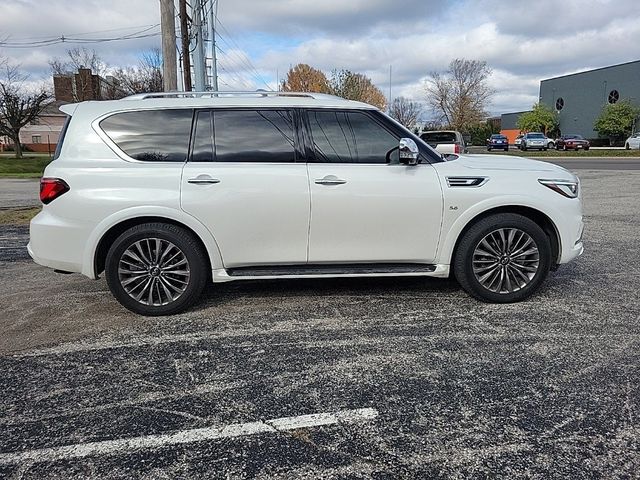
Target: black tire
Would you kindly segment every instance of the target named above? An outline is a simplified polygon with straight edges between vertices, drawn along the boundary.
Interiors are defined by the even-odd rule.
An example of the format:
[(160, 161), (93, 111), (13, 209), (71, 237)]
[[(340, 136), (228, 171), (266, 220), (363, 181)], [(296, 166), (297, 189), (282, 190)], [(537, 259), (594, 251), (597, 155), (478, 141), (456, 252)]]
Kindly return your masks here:
[[(110, 247), (105, 262), (105, 276), (111, 292), (122, 305), (132, 312), (147, 316), (158, 316), (175, 314), (187, 309), (197, 301), (209, 277), (209, 261), (206, 253), (196, 238), (189, 232), (177, 226), (163, 223), (147, 223), (132, 227), (119, 236)], [(184, 273), (172, 276), (171, 271), (156, 271), (152, 276), (163, 277), (152, 281), (150, 290), (153, 290), (153, 285), (158, 285), (154, 293), (160, 297), (156, 304), (147, 304), (137, 300), (128, 292), (123, 284), (128, 278), (121, 279), (120, 266), (126, 251), (137, 242), (152, 238), (147, 245), (149, 259), (160, 249), (153, 250), (157, 238), (168, 250), (167, 258), (179, 251), (186, 262), (185, 267), (180, 267), (180, 272), (187, 271), (186, 282)], [(152, 279), (151, 267), (142, 261), (133, 261), (136, 265), (128, 268), (135, 269), (138, 278)], [(167, 287), (166, 291), (177, 296), (173, 300), (160, 286), (168, 280), (172, 281), (166, 285), (175, 288), (175, 291)], [(157, 258), (150, 262), (162, 265), (162, 257), (158, 263)], [(162, 304), (162, 293), (164, 292), (166, 304)], [(126, 261), (131, 261), (130, 255)], [(147, 287), (142, 286), (142, 291)]]
[[(477, 222), (465, 232), (458, 245), (453, 263), (453, 272), (457, 280), (464, 290), (472, 296), (484, 302), (497, 303), (509, 303), (521, 301), (531, 296), (540, 286), (546, 278), (552, 263), (552, 258), (550, 241), (547, 235), (540, 226), (528, 218), (521, 215), (509, 213), (502, 213), (489, 216)], [(520, 288), (511, 292), (496, 292), (484, 286), (479, 280), (474, 272), (473, 263), (474, 253), (476, 249), (486, 236), (505, 228), (519, 230), (527, 234), (536, 244), (538, 251), (538, 266), (532, 278)]]
[(628, 150), (630, 150), (630, 144), (628, 143), (625, 144), (625, 149)]
[(526, 145), (522, 145), (522, 148), (521, 146), (522, 151), (527, 151), (527, 149)]
[(504, 149), (505, 152), (508, 152), (509, 150), (508, 146), (507, 148)]
[(487, 150), (490, 151), (493, 149), (490, 147), (488, 147)]
[(585, 147), (584, 150), (587, 151), (591, 148), (589, 147)]
[(547, 150), (546, 146), (545, 148), (543, 148), (544, 151), (548, 151)]

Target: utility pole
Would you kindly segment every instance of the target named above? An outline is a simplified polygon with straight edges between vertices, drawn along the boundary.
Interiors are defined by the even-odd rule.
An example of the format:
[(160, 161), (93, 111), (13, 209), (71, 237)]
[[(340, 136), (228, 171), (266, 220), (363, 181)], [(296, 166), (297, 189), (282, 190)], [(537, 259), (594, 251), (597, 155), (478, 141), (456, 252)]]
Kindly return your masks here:
[(188, 20), (186, 0), (179, 0), (179, 10), (181, 33), (182, 56), (182, 60), (184, 84), (184, 92), (192, 91), (191, 72), (190, 52)]
[(213, 91), (219, 91), (218, 82), (216, 48), (216, 35), (215, 28), (217, 17), (218, 0), (210, 0), (211, 4), (210, 13), (210, 19), (209, 23), (210, 31), (211, 46), (212, 50), (212, 75), (211, 86)]
[(163, 71), (163, 87), (165, 92), (177, 91), (177, 71), (176, 42), (174, 12), (174, 5), (173, 0), (160, 0), (161, 16), (162, 49)]
[(202, 0), (192, 0), (193, 5), (192, 10), (193, 27), (195, 31), (195, 35), (193, 49), (194, 77), (195, 91), (204, 91), (206, 82), (206, 71), (204, 45), (204, 40), (202, 28), (203, 10), (203, 5)]

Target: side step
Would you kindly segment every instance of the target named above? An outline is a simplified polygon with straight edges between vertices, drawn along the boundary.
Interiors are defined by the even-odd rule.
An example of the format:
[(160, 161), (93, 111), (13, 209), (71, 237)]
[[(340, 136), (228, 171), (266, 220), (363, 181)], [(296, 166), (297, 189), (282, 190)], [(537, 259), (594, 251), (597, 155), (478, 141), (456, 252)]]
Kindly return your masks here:
[(345, 275), (394, 274), (427, 273), (433, 272), (437, 269), (435, 265), (423, 264), (405, 264), (384, 263), (382, 264), (337, 264), (315, 265), (311, 264), (295, 265), (269, 266), (243, 267), (227, 269), (227, 275), (234, 277), (285, 276), (318, 275)]

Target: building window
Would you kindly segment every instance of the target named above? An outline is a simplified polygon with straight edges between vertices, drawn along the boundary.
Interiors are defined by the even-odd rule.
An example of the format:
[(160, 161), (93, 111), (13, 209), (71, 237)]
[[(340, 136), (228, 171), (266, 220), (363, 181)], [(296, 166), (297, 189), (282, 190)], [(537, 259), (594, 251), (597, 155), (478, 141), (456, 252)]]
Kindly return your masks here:
[(563, 109), (564, 105), (564, 101), (562, 97), (561, 97), (557, 99), (555, 103), (556, 110), (559, 111)]
[(615, 89), (611, 91), (608, 96), (608, 101), (610, 104), (614, 104), (618, 102), (619, 98), (619, 92)]
[(32, 142), (33, 144), (37, 144), (41, 143), (41, 136), (39, 135), (33, 135), (32, 138)]

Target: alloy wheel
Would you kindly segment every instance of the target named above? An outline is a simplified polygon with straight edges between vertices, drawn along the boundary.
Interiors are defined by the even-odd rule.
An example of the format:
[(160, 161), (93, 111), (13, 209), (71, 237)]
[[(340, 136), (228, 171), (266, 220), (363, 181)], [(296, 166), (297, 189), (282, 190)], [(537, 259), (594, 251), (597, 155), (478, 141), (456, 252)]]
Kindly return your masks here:
[(118, 266), (118, 276), (121, 286), (130, 297), (143, 305), (158, 306), (166, 305), (175, 301), (184, 293), (188, 286), (191, 273), (190, 266), (185, 253), (170, 241), (158, 238), (144, 238), (133, 243), (124, 251), (120, 258)]
[(524, 231), (516, 228), (499, 228), (486, 235), (475, 247), (472, 260), (473, 270), (476, 279), (484, 288), (495, 293), (507, 294), (515, 292), (527, 286), (534, 279), (540, 264), (540, 253), (537, 245), (531, 236)]

